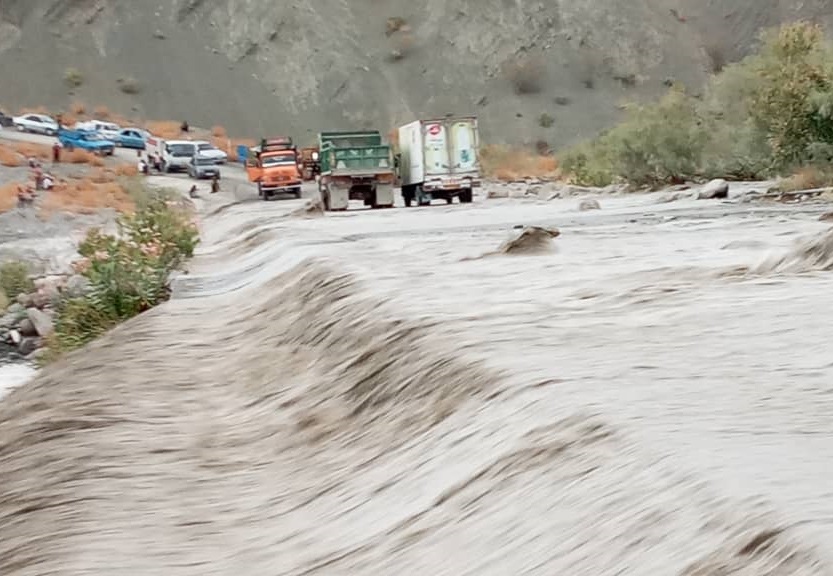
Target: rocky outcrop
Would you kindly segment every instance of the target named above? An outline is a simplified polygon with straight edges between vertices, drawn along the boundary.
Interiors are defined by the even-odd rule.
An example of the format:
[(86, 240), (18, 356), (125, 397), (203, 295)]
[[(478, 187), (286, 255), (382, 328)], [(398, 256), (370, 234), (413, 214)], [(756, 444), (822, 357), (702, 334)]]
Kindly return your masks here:
[(88, 287), (86, 279), (80, 276), (50, 276), (35, 280), (35, 292), (17, 295), (13, 302), (0, 311), (0, 342), (14, 347), (19, 355), (31, 359), (36, 359), (40, 354), (40, 349), (44, 346), (46, 339), (54, 333), (55, 307), (62, 298), (83, 296)]

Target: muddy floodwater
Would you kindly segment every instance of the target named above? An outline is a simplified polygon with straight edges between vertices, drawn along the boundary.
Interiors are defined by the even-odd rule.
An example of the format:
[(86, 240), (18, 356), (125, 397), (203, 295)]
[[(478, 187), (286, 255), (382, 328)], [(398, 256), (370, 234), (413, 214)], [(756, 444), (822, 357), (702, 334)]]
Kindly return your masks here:
[[(833, 239), (818, 218), (825, 206), (685, 200), (660, 204), (654, 195), (600, 197), (601, 210), (579, 212), (577, 200), (482, 200), (473, 204), (302, 216), (297, 201), (239, 204), (202, 216), (204, 242), (187, 275), (176, 279), (172, 301), (118, 328), (88, 349), (50, 368), (0, 401), (0, 574), (206, 575), (245, 574), (490, 575), (833, 574)], [(522, 254), (496, 251), (520, 224), (559, 229), (548, 250)]]

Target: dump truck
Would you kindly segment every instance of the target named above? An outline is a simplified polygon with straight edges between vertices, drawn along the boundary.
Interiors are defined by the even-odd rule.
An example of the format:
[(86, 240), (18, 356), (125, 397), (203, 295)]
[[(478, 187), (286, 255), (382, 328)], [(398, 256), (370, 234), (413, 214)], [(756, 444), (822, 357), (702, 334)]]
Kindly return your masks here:
[(383, 143), (380, 131), (354, 131), (352, 132), (321, 132), (318, 137), (321, 168), (319, 180), (319, 190), (325, 210), (346, 210), (350, 200), (362, 200), (366, 206), (374, 208), (394, 207), (394, 184), (395, 176), (391, 146)]
[(473, 198), (473, 188), (481, 186), (479, 158), (478, 154), (479, 140), (478, 120), (475, 116), (417, 120), (398, 128), (399, 153), (397, 157), (399, 183), (405, 205), (410, 207), (415, 199), (419, 205), (429, 205), (433, 199), (443, 199), (450, 204), (456, 196), (461, 203), (471, 203)]
[(305, 181), (309, 181), (314, 180), (316, 176), (320, 174), (320, 160), (319, 149), (316, 147), (305, 147), (300, 149), (299, 165), (302, 171), (302, 176)]
[(290, 137), (278, 137), (280, 138), (262, 139), (260, 145), (249, 149), (246, 156), (246, 169), (249, 181), (257, 184), (259, 196), (266, 200), (279, 193), (290, 193), (300, 199), (302, 192), (302, 179), (297, 163), (298, 159), (297, 150)]

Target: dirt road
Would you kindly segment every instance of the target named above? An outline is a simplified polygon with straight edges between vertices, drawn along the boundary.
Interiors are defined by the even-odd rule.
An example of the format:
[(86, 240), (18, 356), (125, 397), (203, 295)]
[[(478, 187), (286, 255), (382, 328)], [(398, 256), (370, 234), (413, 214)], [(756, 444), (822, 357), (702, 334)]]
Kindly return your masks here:
[[(0, 574), (198, 575), (229, 574), (575, 574), (833, 574), (833, 513), (828, 472), (833, 468), (829, 345), (833, 323), (833, 241), (817, 218), (823, 207), (684, 201), (658, 205), (654, 196), (601, 198), (602, 210), (580, 213), (576, 201), (478, 201), (474, 204), (303, 216), (302, 201), (241, 201), (229, 192), (200, 201), (204, 242), (188, 273), (175, 280), (174, 300), (132, 321), (10, 394), (0, 406)], [(554, 252), (532, 256), (481, 255), (493, 251), (519, 223), (559, 227)], [(803, 237), (823, 239), (818, 245), (794, 246)]]

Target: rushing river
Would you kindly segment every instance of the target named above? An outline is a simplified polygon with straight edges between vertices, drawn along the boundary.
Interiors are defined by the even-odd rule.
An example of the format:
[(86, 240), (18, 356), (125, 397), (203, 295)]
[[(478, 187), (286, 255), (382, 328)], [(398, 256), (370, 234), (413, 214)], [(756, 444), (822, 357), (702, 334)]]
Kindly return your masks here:
[[(287, 217), (294, 202), (241, 204), (204, 219), (204, 243), (189, 272), (175, 283), (173, 301), (118, 328), (68, 363), (49, 369), (0, 405), (0, 573), (11, 576), (36, 573), (170, 575), (258, 574), (489, 575), (833, 574), (833, 352), (833, 238), (818, 217), (823, 207), (688, 201), (658, 204), (653, 196), (602, 198), (600, 211), (578, 212), (577, 201), (478, 201), (475, 205), (351, 212), (319, 218)], [(519, 223), (560, 228), (550, 252), (517, 255), (494, 252)]]

